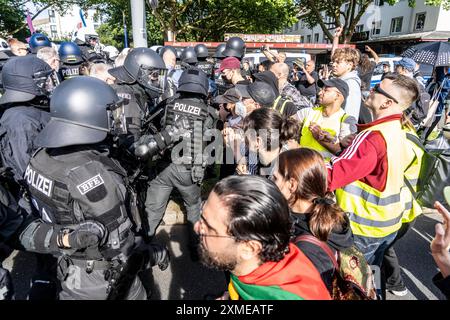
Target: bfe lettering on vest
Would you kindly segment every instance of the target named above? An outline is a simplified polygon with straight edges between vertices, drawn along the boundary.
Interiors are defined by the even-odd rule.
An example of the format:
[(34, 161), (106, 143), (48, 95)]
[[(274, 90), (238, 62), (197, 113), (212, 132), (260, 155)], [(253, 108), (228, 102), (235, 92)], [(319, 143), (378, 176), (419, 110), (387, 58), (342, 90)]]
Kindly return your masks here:
[(189, 113), (198, 116), (200, 116), (201, 108), (196, 106), (189, 105), (177, 102), (174, 105), (173, 110), (179, 111), (185, 113)]
[(28, 166), (24, 175), (24, 179), (28, 182), (26, 183), (42, 193), (48, 197), (51, 197), (52, 193), (53, 181), (45, 177), (38, 173), (29, 166)]

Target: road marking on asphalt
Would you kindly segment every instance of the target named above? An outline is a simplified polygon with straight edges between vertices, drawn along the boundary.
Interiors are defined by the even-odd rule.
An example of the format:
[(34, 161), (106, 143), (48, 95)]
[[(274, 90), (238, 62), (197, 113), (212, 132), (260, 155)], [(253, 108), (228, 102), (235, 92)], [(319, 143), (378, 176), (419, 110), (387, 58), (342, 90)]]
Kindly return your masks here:
[[(426, 297), (431, 300), (439, 300), (439, 298), (434, 294), (418, 279), (413, 275), (410, 271), (403, 267), (400, 268), (403, 270), (403, 271), (411, 280)], [(411, 293), (410, 289), (409, 292), (413, 295), (416, 300), (419, 300)]]
[(429, 243), (431, 243), (431, 242), (433, 238), (433, 237), (427, 234), (428, 235), (423, 235), (421, 232), (414, 228), (411, 229), (413, 230), (425, 240)]

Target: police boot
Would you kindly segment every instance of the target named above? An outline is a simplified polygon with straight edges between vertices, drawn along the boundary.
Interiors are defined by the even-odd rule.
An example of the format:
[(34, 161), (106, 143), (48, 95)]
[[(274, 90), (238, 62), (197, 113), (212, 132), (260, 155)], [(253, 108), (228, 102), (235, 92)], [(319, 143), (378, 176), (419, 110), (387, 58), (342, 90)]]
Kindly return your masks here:
[(57, 286), (54, 280), (49, 277), (43, 276), (33, 277), (31, 281), (31, 287), (28, 296), (28, 300), (57, 300)]
[(170, 255), (169, 251), (167, 247), (159, 244), (153, 243), (149, 245), (150, 261), (149, 260), (150, 266), (153, 266), (158, 265), (159, 269), (162, 271), (166, 270), (168, 268), (170, 261)]

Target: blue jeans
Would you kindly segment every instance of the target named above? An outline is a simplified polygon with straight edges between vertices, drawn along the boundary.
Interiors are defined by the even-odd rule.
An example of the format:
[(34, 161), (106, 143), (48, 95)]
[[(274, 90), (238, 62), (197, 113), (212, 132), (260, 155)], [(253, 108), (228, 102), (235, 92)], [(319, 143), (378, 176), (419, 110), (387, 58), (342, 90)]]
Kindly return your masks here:
[(357, 247), (364, 255), (367, 261), (371, 265), (376, 265), (380, 267), (382, 263), (384, 254), (385, 251), (394, 240), (396, 236), (397, 232), (395, 232), (383, 238), (378, 238), (366, 237), (358, 235), (354, 235), (354, 242)]

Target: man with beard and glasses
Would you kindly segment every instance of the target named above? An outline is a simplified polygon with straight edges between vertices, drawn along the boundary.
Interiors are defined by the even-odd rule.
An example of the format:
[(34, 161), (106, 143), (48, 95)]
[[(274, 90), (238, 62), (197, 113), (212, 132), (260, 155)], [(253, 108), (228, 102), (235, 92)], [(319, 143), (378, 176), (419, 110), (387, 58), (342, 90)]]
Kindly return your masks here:
[(291, 223), (289, 219), (289, 210), (287, 202), (275, 185), (267, 179), (256, 176), (231, 176), (220, 181), (216, 184), (203, 207), (200, 219), (195, 225), (195, 229), (200, 237), (199, 253), (203, 264), (210, 267), (231, 272), (231, 277), (228, 289), (230, 299), (237, 300), (265, 299), (270, 300), (296, 300), (303, 299), (326, 300), (331, 298), (317, 270), (310, 261), (290, 240)]

